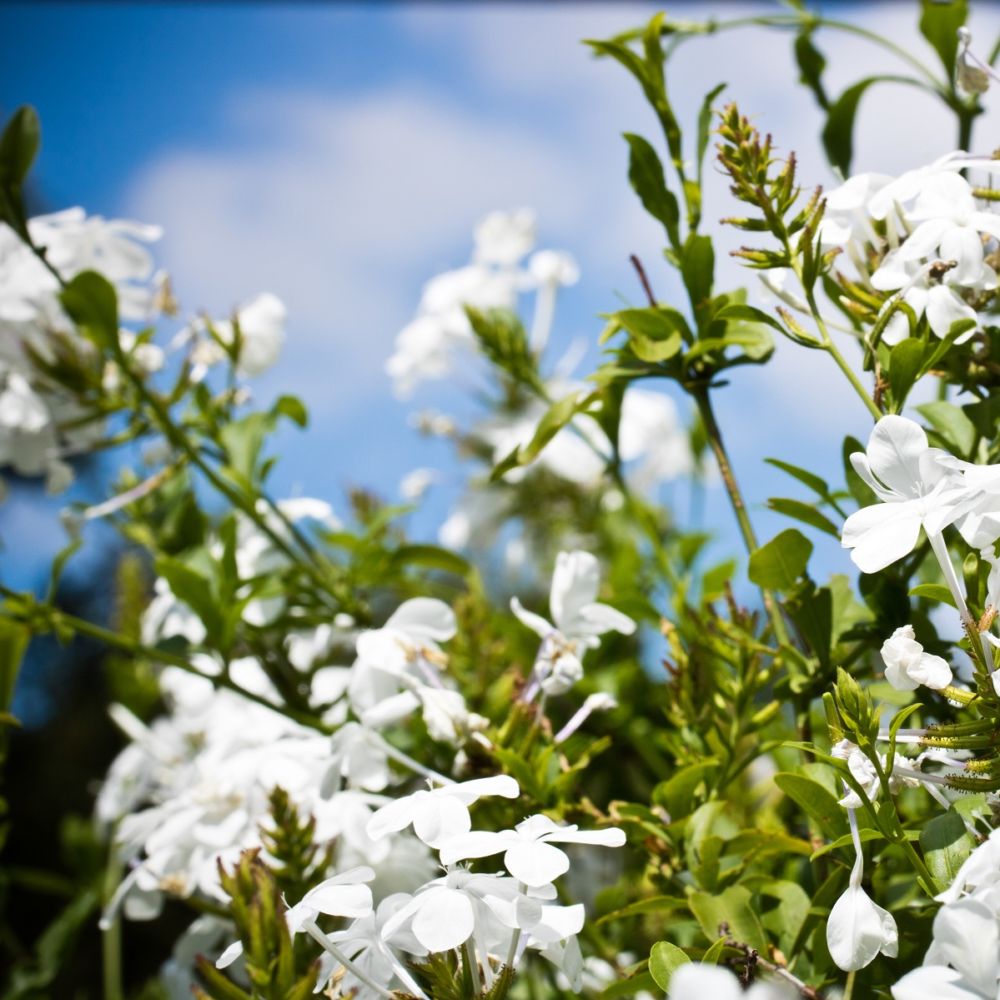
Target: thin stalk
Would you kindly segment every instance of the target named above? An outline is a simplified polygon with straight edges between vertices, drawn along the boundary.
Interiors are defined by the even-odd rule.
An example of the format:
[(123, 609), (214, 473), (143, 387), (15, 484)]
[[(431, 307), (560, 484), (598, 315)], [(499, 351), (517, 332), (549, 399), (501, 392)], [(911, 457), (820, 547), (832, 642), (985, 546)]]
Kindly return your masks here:
[[(53, 630), (60, 624), (74, 632), (135, 657), (139, 657), (182, 669), (215, 685), (232, 691), (251, 701), (273, 710), (280, 711), (301, 724), (325, 733), (330, 731), (322, 722), (311, 715), (294, 709), (289, 706), (277, 706), (266, 698), (243, 688), (224, 675), (214, 676), (203, 673), (183, 657), (133, 641), (113, 631), (45, 604), (35, 603), (32, 610), (42, 612)], [(0, 597), (23, 601), (27, 596), (0, 584)], [(31, 614), (19, 615), (4, 608), (5, 615), (16, 620), (20, 620), (31, 626)]]
[(805, 16), (797, 14), (779, 15), (747, 16), (726, 21), (711, 21), (704, 24), (702, 31), (696, 32), (692, 31), (674, 36), (678, 43), (701, 34), (713, 34), (722, 31), (754, 26), (796, 29), (809, 26), (830, 28), (861, 37), (886, 50), (907, 64), (924, 78), (933, 91), (944, 99), (951, 97), (946, 84), (936, 76), (924, 63), (900, 46), (870, 30), (855, 24), (827, 18), (810, 13)]
[[(738, 484), (712, 407), (708, 387), (698, 387), (691, 392), (699, 412), (741, 533), (748, 555), (757, 550), (759, 546), (742, 493)], [(768, 589), (761, 588), (762, 598), (778, 642), (784, 644), (788, 642), (788, 633), (773, 595)]]
[(851, 970), (848, 975), (843, 995), (842, 1000), (852, 1000), (854, 987), (856, 978), (856, 972)]
[[(245, 513), (265, 535), (295, 563), (299, 563), (299, 555), (257, 510), (254, 504), (207, 463), (198, 449), (193, 446), (184, 433), (173, 421), (167, 408), (146, 386), (144, 380), (132, 370), (119, 342), (115, 341), (113, 348), (118, 365), (135, 390), (140, 400), (148, 406), (165, 436), (177, 448), (202, 472), (214, 488)], [(285, 525), (302, 548), (307, 558), (305, 567), (320, 588), (321, 593), (327, 594), (328, 581), (323, 571), (318, 555), (302, 534), (273, 501), (266, 497), (265, 501)], [(50, 271), (63, 288), (66, 284), (65, 278), (48, 262), (45, 250), (35, 244), (26, 230), (18, 233), (27, 246)]]
[(347, 970), (353, 974), (358, 980), (385, 1000), (393, 1000), (393, 994), (370, 978), (363, 970), (345, 955), (324, 935), (314, 920), (307, 920), (302, 926), (315, 941)]
[(866, 407), (876, 423), (883, 415), (870, 394), (861, 383), (853, 369), (843, 356), (830, 334), (825, 321), (818, 307), (812, 288), (807, 288), (801, 273), (801, 265), (798, 258), (791, 249), (790, 243), (786, 239), (786, 245), (794, 264), (794, 268), (806, 294), (806, 299), (812, 318), (823, 341), (824, 348), (833, 359)]
[[(124, 996), (122, 977), (121, 926), (120, 916), (116, 913), (113, 919), (102, 930), (102, 956), (103, 996), (104, 1000), (123, 1000)], [(102, 889), (102, 905), (107, 906), (114, 895), (120, 880), (120, 867), (113, 849), (109, 853)]]
[(454, 780), (426, 767), (403, 752), (399, 750), (382, 737), (380, 744), (387, 756), (425, 778), (440, 785), (445, 786), (454, 784)]

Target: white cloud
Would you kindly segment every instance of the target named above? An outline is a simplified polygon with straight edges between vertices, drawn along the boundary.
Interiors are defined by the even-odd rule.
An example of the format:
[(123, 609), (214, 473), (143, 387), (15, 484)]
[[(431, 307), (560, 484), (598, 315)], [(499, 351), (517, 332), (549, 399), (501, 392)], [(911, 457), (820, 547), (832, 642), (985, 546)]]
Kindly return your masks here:
[[(136, 179), (128, 202), (135, 217), (165, 220), (167, 234), (161, 251), (188, 308), (223, 313), (260, 288), (274, 291), (288, 303), (292, 333), (284, 367), (320, 406), (331, 388), (352, 401), (378, 377), (396, 332), (411, 315), (421, 281), (437, 270), (463, 262), (474, 221), (491, 208), (525, 203), (545, 205), (546, 220), (567, 227), (584, 212), (587, 190), (567, 168), (566, 151), (543, 136), (503, 121), (488, 121), (446, 99), (410, 90), (394, 89), (353, 101), (295, 92), (243, 92), (228, 105), (228, 122), (259, 139), (250, 153), (236, 144), (216, 149), (179, 149), (161, 157)], [(347, 373), (351, 365), (352, 377), (331, 380), (330, 372)]]
[[(166, 258), (189, 305), (221, 310), (264, 287), (288, 300), (292, 329), (287, 360), (274, 379), (293, 380), (314, 406), (329, 410), (332, 399), (375, 407), (389, 395), (381, 369), (395, 333), (412, 312), (423, 278), (462, 261), (472, 223), (487, 209), (527, 204), (537, 207), (546, 241), (572, 249), (583, 262), (584, 287), (570, 294), (588, 305), (576, 324), (593, 333), (586, 316), (616, 305), (615, 290), (638, 298), (627, 255), (639, 252), (663, 298), (678, 292), (660, 258), (660, 235), (627, 188), (622, 130), (634, 130), (656, 139), (656, 124), (633, 81), (611, 60), (594, 60), (578, 39), (613, 33), (643, 21), (652, 7), (585, 5), (402, 8), (396, 24), (415, 46), (433, 49), (447, 70), (441, 79), (377, 90), (357, 99), (311, 91), (246, 90), (232, 95), (224, 110), (221, 135), (238, 137), (214, 148), (179, 149), (154, 162), (136, 182), (130, 201), (135, 214), (167, 225)], [(797, 150), (803, 184), (831, 181), (818, 141), (820, 120), (811, 96), (796, 81), (790, 33), (753, 29), (720, 33), (683, 44), (670, 65), (669, 77), (674, 103), (689, 131), (704, 93), (720, 82), (782, 150)], [(765, 439), (767, 454), (817, 438), (830, 451), (846, 427), (863, 434), (868, 417), (828, 358), (783, 342), (770, 366), (734, 372), (734, 387), (719, 396), (719, 407), (732, 421), (734, 445), (755, 465)], [(899, 171), (950, 150), (956, 140), (949, 115), (935, 100), (889, 85), (872, 89), (862, 101), (855, 147), (857, 168)], [(832, 95), (866, 74), (901, 71), (881, 49), (853, 36), (823, 31), (816, 39), (829, 59), (828, 86)], [(936, 59), (916, 33), (914, 7), (886, 4), (854, 8), (849, 18)], [(747, 237), (730, 230), (719, 235), (718, 286), (754, 283), (726, 253)], [(708, 164), (705, 217), (709, 226), (734, 209), (725, 180)], [(718, 20), (776, 8), (741, 4), (710, 8)], [(973, 23), (978, 38), (992, 38), (1000, 19), (991, 9)], [(705, 19), (705, 4), (672, 7), (678, 18)], [(979, 137), (997, 133), (997, 112), (979, 119)], [(466, 91), (442, 93), (444, 78), (468, 80)]]

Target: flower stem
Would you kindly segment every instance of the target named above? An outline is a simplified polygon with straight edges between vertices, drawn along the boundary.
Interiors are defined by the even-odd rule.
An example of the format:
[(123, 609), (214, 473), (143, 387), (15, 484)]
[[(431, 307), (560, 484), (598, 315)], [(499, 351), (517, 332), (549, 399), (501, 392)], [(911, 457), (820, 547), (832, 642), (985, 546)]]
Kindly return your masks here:
[[(118, 913), (102, 930), (103, 1000), (123, 1000), (124, 996), (122, 981), (121, 952), (121, 923)], [(121, 873), (114, 849), (110, 849), (102, 890), (102, 904), (106, 906), (113, 897), (120, 881)]]
[(348, 971), (354, 975), (358, 980), (385, 1000), (393, 1000), (393, 994), (370, 978), (367, 974), (335, 946), (329, 940), (322, 932), (314, 920), (307, 920), (303, 925), (303, 929)]
[(57, 631), (60, 626), (132, 656), (179, 668), (216, 686), (228, 689), (251, 701), (276, 711), (280, 711), (302, 725), (324, 732), (331, 731), (321, 721), (309, 714), (285, 705), (277, 705), (262, 696), (243, 688), (223, 675), (214, 676), (203, 673), (182, 656), (135, 642), (113, 631), (45, 604), (34, 602), (33, 596), (20, 593), (0, 584), (0, 597), (20, 602), (31, 600), (30, 610), (19, 614), (8, 607), (0, 608), (0, 615), (23, 622), (36, 631), (36, 616), (43, 618), (48, 631)]
[[(711, 403), (709, 388), (697, 387), (691, 393), (699, 412), (742, 536), (748, 555), (757, 550), (759, 546), (742, 493), (737, 482)], [(779, 609), (772, 593), (761, 587), (762, 598), (778, 642), (784, 644), (788, 642), (788, 634)]]

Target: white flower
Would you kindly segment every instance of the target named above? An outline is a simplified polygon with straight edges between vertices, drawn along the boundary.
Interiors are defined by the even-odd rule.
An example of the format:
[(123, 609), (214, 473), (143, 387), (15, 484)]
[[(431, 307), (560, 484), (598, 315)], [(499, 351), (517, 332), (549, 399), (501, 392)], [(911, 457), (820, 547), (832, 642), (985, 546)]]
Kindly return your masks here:
[(865, 968), (881, 953), (894, 958), (898, 953), (898, 933), (894, 919), (890, 913), (875, 903), (865, 892), (861, 886), (863, 871), (863, 854), (854, 811), (850, 809), (848, 814), (856, 856), (848, 887), (833, 906), (827, 921), (826, 938), (830, 954), (837, 966), (845, 971), (855, 971)]
[(552, 882), (570, 868), (569, 857), (555, 843), (593, 844), (614, 847), (624, 846), (625, 834), (620, 829), (612, 827), (594, 831), (580, 831), (575, 825), (561, 826), (540, 813), (527, 818), (513, 829), (498, 832), (478, 831), (457, 836), (447, 841), (441, 849), (441, 859), (444, 864), (452, 864), (461, 860), (488, 857), (503, 852), (505, 866), (512, 876), (527, 886), (536, 887)]
[(796, 994), (786, 986), (771, 982), (756, 982), (746, 993), (742, 990), (736, 976), (726, 968), (697, 962), (689, 962), (676, 969), (671, 977), (668, 1000), (791, 1000)]
[[(932, 280), (929, 267), (902, 258), (900, 249), (889, 254), (872, 277), (872, 285), (877, 289), (887, 291), (902, 289), (902, 301), (912, 309), (918, 321), (925, 313), (931, 330), (939, 339), (948, 336), (954, 323), (964, 320), (971, 320), (978, 325), (979, 315), (961, 296), (962, 289), (952, 281), (953, 271), (946, 272), (941, 280)], [(910, 336), (909, 320), (903, 311), (897, 310), (891, 317), (882, 334), (882, 341), (893, 346)], [(983, 264), (979, 279), (971, 286), (973, 291), (988, 291), (996, 288), (997, 278), (991, 268)], [(971, 338), (976, 328), (972, 327), (956, 338), (955, 343), (963, 343)]]
[(346, 722), (334, 733), (332, 739), (332, 757), (329, 770), (325, 778), (323, 791), (332, 790), (333, 783), (343, 777), (353, 786), (375, 792), (384, 790), (389, 782), (390, 772), (384, 743), (378, 736), (356, 722)]
[[(240, 332), (239, 354), (237, 360), (237, 372), (244, 377), (255, 377), (262, 374), (275, 364), (280, 354), (285, 338), (286, 309), (281, 300), (271, 293), (262, 293), (237, 309), (235, 318)], [(213, 328), (222, 342), (231, 347), (236, 337), (233, 321), (224, 320), (213, 323)]]
[[(433, 686), (441, 686), (439, 674), (446, 660), (438, 644), (452, 638), (457, 630), (454, 612), (443, 601), (430, 598), (413, 598), (403, 603), (390, 617), (382, 628), (362, 632), (357, 639), (357, 658), (353, 666), (349, 693), (353, 709), (365, 720), (366, 713), (407, 687), (407, 679)], [(417, 706), (418, 698), (407, 701), (407, 712)]]
[[(413, 996), (425, 997), (397, 953), (403, 951), (418, 957), (426, 956), (426, 950), (408, 929), (397, 926), (390, 935), (386, 931), (386, 923), (413, 898), (407, 893), (394, 893), (382, 900), (374, 913), (354, 920), (349, 927), (324, 936), (371, 981), (391, 989), (397, 985), (396, 980)], [(342, 992), (360, 1000), (372, 1000), (380, 996), (350, 970), (345, 970), (340, 986)], [(323, 955), (324, 965), (318, 983), (319, 990), (326, 986), (337, 970), (339, 964), (331, 956)]]
[(453, 869), (422, 887), (407, 904), (401, 907), (384, 925), (384, 933), (394, 934), (407, 923), (419, 944), (429, 952), (436, 953), (460, 947), (473, 935), (483, 955), (502, 946), (510, 933), (494, 911), (502, 900), (516, 898), (519, 890), (513, 880), (494, 875), (472, 873), (462, 869)]
[(550, 591), (549, 607), (555, 624), (524, 608), (516, 597), (511, 600), (511, 608), (520, 621), (535, 632), (542, 640), (534, 668), (536, 681), (547, 694), (561, 694), (568, 690), (583, 674), (581, 658), (585, 650), (599, 645), (601, 635), (609, 631), (616, 631), (628, 635), (635, 631), (635, 621), (608, 605), (596, 602), (600, 582), (598, 560), (588, 552), (578, 551), (558, 553)]
[(937, 691), (951, 684), (953, 677), (951, 667), (942, 657), (926, 653), (920, 643), (916, 641), (913, 626), (907, 625), (896, 629), (890, 638), (882, 644), (881, 653), (885, 668), (885, 677), (893, 687), (901, 691), (915, 690), (920, 684)]
[(427, 845), (436, 848), (441, 846), (457, 835), (466, 834), (471, 830), (471, 818), (467, 807), (482, 797), (497, 796), (512, 799), (520, 794), (518, 783), (510, 776), (500, 775), (453, 784), (429, 790), (420, 790), (390, 802), (374, 813), (368, 823), (367, 832), (371, 838), (377, 840), (412, 825), (417, 836)]
[[(864, 790), (869, 801), (873, 801), (877, 798), (881, 785), (877, 771), (871, 761), (856, 745), (845, 739), (836, 744), (831, 750), (831, 755), (847, 761), (848, 768), (851, 774)], [(865, 803), (858, 793), (850, 786), (845, 784), (845, 796), (838, 802), (847, 809), (861, 808)]]
[(573, 256), (566, 252), (550, 250), (540, 250), (533, 254), (528, 263), (528, 271), (532, 279), (539, 285), (570, 286), (578, 282), (580, 275), (578, 266)]
[(920, 260), (935, 254), (945, 260), (954, 260), (957, 265), (951, 277), (954, 282), (962, 285), (975, 283), (980, 279), (984, 258), (982, 234), (1000, 239), (1000, 216), (978, 208), (971, 185), (957, 172), (946, 171), (930, 176), (923, 181), (908, 218), (918, 224), (899, 250), (902, 260)]
[(123, 319), (141, 321), (149, 320), (156, 311), (157, 288), (147, 285), (153, 274), (153, 258), (142, 244), (158, 240), (162, 234), (161, 227), (146, 225), (128, 220), (106, 220), (99, 216), (86, 216), (82, 208), (72, 208), (56, 213), (35, 217), (29, 221), (28, 228), (34, 242), (45, 249), (48, 262), (67, 280), (85, 270), (97, 270), (116, 287), (119, 313)]
[(440, 477), (436, 470), (428, 468), (417, 468), (408, 473), (401, 481), (399, 487), (400, 494), (406, 501), (413, 502), (419, 501), (427, 491)]
[(916, 546), (922, 527), (929, 536), (936, 535), (962, 513), (961, 505), (968, 502), (968, 492), (946, 475), (940, 460), (941, 451), (929, 447), (925, 433), (920, 426), (904, 417), (889, 415), (881, 418), (872, 432), (866, 453), (853, 453), (850, 460), (855, 471), (876, 494), (881, 502), (861, 509), (848, 517), (843, 527), (842, 545), (853, 550), (851, 558), (864, 573), (874, 573), (904, 557)]
[(482, 219), (475, 229), (475, 261), (507, 267), (515, 266), (534, 247), (536, 235), (536, 222), (534, 210), (523, 208), (512, 212), (496, 211), (492, 212)]
[(996, 909), (977, 898), (966, 898), (941, 909), (935, 917), (933, 928), (934, 938), (923, 965), (904, 976), (891, 990), (893, 1000), (995, 1000), (1000, 994), (1000, 939)]
[[(371, 868), (362, 866), (338, 874), (324, 881), (307, 892), (299, 902), (286, 911), (285, 917), (289, 930), (293, 935), (300, 932), (310, 924), (315, 926), (316, 918), (322, 914), (341, 917), (362, 918), (371, 915), (373, 908), (372, 892), (366, 884), (376, 876)], [(233, 963), (243, 952), (242, 941), (236, 941), (224, 950), (215, 963), (217, 968), (224, 968)]]
[(968, 894), (985, 893), (1000, 887), (1000, 830), (994, 830), (985, 841), (976, 848), (962, 864), (949, 888), (935, 897), (939, 901), (946, 904), (954, 903)]

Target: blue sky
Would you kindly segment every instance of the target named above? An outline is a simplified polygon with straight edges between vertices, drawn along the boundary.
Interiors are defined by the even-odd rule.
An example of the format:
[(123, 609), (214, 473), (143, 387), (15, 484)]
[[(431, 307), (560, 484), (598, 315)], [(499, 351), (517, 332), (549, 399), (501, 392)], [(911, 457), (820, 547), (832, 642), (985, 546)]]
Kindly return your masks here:
[[(675, 291), (658, 259), (660, 241), (626, 185), (623, 131), (655, 132), (637, 90), (616, 66), (592, 60), (577, 39), (611, 34), (642, 21), (655, 7), (618, 4), (265, 5), (59, 4), (0, 4), (0, 34), (7, 42), (0, 68), (0, 109), (33, 102), (41, 113), (45, 138), (37, 175), (39, 191), (53, 209), (80, 203), (93, 213), (129, 216), (165, 226), (158, 260), (173, 274), (184, 309), (222, 314), (262, 289), (278, 293), (289, 307), (289, 343), (280, 365), (255, 386), (261, 397), (294, 390), (310, 403), (313, 427), (282, 438), (276, 492), (322, 495), (338, 505), (346, 486), (368, 485), (395, 499), (399, 479), (414, 466), (439, 466), (456, 481), (447, 446), (419, 439), (406, 423), (413, 405), (448, 407), (449, 395), (431, 384), (411, 405), (397, 402), (381, 369), (396, 333), (410, 318), (426, 278), (467, 260), (473, 224), (486, 210), (530, 205), (539, 213), (541, 244), (571, 250), (580, 260), (583, 280), (562, 299), (556, 347), (579, 335), (593, 343), (602, 325), (597, 315), (638, 294), (626, 258), (634, 251), (644, 257), (661, 298)], [(719, 415), (764, 539), (787, 525), (760, 509), (769, 495), (796, 495), (794, 486), (761, 461), (772, 454), (837, 475), (840, 439), (846, 431), (865, 437), (869, 419), (825, 359), (784, 343), (767, 369), (738, 371), (718, 401)], [(804, 178), (827, 183), (811, 98), (795, 82), (788, 36), (751, 30), (692, 42), (672, 68), (674, 104), (691, 122), (704, 93), (721, 81), (781, 146), (798, 150)], [(856, 168), (900, 171), (953, 149), (955, 129), (940, 109), (890, 85), (864, 98), (856, 148)], [(24, 490), (0, 509), (4, 572), (26, 583), (60, 541), (57, 507)], [(896, 69), (875, 48), (852, 39), (822, 36), (833, 93), (864, 75)], [(915, 37), (916, 4), (838, 5), (837, 12), (933, 56)], [(729, 550), (738, 548), (723, 500), (712, 490), (706, 518)], [(982, 4), (971, 24), (984, 50), (1000, 30), (1000, 11)], [(674, 17), (747, 14), (753, 5), (675, 4)], [(428, 535), (448, 503), (447, 485), (413, 526)], [(732, 211), (723, 183), (714, 177), (709, 186), (709, 219)], [(999, 119), (992, 93), (978, 135), (992, 149)], [(832, 543), (820, 548), (820, 567), (845, 571), (850, 563)], [(748, 277), (728, 260), (719, 267), (723, 284), (745, 283)]]

